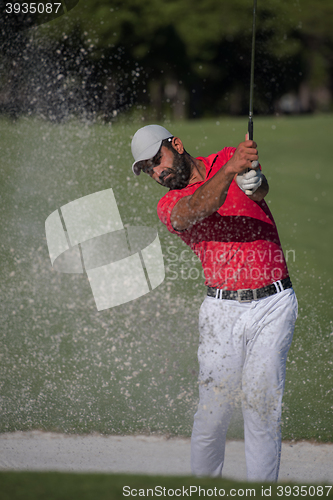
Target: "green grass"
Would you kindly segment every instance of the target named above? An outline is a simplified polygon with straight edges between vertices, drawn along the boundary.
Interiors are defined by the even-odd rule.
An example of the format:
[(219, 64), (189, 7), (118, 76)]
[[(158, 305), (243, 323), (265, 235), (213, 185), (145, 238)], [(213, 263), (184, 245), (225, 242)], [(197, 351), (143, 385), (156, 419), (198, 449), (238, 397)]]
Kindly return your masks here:
[[(120, 121), (112, 125), (70, 123), (59, 125), (25, 118), (15, 123), (2, 119), (0, 123), (1, 184), (1, 323), (0, 360), (1, 408), (0, 431), (39, 429), (73, 432), (129, 433), (154, 431), (189, 436), (197, 400), (197, 316), (205, 291), (202, 279), (197, 277), (200, 266), (197, 259), (189, 260), (185, 245), (175, 236), (170, 234), (157, 218), (156, 204), (166, 190), (143, 175), (136, 177), (131, 172), (130, 138), (142, 123)], [(260, 160), (271, 187), (267, 199), (277, 223), (282, 244), (289, 257), (288, 264), (299, 302), (299, 318), (288, 360), (283, 419), (283, 438), (333, 441), (332, 390), (333, 316), (332, 312), (333, 172), (331, 165), (331, 136), (333, 115), (309, 117), (255, 118), (255, 137), (259, 146)], [(68, 202), (109, 187), (113, 188), (124, 224), (149, 226), (158, 228), (167, 267), (165, 282), (151, 293), (132, 302), (98, 313), (86, 276), (59, 274), (51, 269), (45, 237), (44, 223), (49, 214)], [(246, 119), (225, 117), (220, 119), (163, 124), (182, 139), (191, 155), (206, 155), (242, 141), (246, 130)], [(238, 410), (228, 437), (242, 437), (242, 425)]]
[(215, 498), (223, 497), (248, 498), (287, 498), (301, 495), (316, 498), (333, 498), (333, 488), (329, 486), (297, 485), (293, 483), (277, 485), (241, 482), (221, 479), (197, 478), (187, 476), (177, 477), (129, 475), (49, 473), (9, 472), (11, 473), (0, 473), (1, 488), (0, 495), (1, 500), (97, 500), (113, 500), (136, 497), (159, 497), (163, 498), (178, 497), (202, 498), (208, 496)]

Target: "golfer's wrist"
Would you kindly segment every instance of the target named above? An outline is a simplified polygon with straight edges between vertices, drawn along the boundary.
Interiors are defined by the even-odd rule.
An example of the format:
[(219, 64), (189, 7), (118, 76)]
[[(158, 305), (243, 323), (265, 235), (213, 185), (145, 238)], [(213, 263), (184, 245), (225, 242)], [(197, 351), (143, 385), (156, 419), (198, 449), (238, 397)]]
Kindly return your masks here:
[(228, 161), (224, 166), (223, 169), (226, 181), (231, 183), (235, 176), (235, 175), (239, 173), (235, 168), (232, 163), (232, 162)]

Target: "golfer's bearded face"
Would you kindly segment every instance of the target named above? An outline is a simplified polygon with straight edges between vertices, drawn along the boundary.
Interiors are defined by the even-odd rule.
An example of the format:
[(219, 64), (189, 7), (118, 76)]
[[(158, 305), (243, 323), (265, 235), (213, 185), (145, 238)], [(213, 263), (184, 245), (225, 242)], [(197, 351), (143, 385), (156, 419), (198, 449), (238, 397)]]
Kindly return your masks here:
[(175, 149), (169, 150), (171, 149), (162, 148), (161, 154), (155, 161), (151, 167), (143, 170), (150, 175), (154, 180), (163, 186), (167, 187), (170, 189), (181, 189), (187, 186), (191, 176), (191, 161), (188, 155), (184, 154), (179, 154)]

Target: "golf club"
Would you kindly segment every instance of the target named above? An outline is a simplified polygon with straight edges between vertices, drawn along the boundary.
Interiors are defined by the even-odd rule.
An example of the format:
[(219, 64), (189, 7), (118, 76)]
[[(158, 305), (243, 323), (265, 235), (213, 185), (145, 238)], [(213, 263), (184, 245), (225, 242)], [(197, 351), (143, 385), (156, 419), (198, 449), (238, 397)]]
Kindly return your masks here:
[[(254, 77), (254, 71), (255, 49), (255, 45), (256, 23), (256, 14), (257, 0), (253, 0), (253, 13), (252, 36), (252, 40), (251, 63), (250, 86), (249, 112), (248, 129), (248, 136), (249, 140), (253, 140), (253, 99)], [(251, 163), (253, 168), (257, 168), (259, 165), (259, 161), (255, 161)], [(251, 195), (251, 191), (246, 190), (244, 194)]]
[(253, 0), (253, 14), (252, 37), (252, 41), (251, 64), (250, 87), (249, 113), (248, 129), (249, 139), (253, 141), (253, 98), (254, 76), (254, 71), (255, 49), (255, 42), (256, 20), (256, 12), (257, 0)]

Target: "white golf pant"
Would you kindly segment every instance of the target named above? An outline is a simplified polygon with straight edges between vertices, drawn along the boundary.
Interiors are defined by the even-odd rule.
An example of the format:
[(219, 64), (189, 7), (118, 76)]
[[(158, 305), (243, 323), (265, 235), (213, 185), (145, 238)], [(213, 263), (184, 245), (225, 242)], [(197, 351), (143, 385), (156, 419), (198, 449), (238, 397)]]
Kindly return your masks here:
[(248, 480), (267, 481), (275, 482), (278, 477), (281, 448), (280, 418), (285, 376), (287, 354), (291, 343), (297, 314), (297, 300), (293, 289), (288, 289), (272, 296), (248, 303), (207, 297), (201, 306), (199, 320), (200, 343), (198, 352), (199, 368), (199, 406), (195, 415), (191, 443), (191, 463), (193, 475), (221, 476), (224, 459), (226, 435), (231, 416), (237, 399), (241, 398), (244, 423), (245, 449)]

